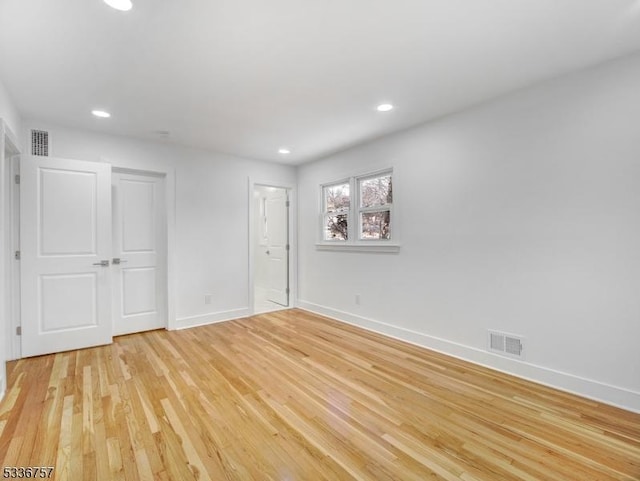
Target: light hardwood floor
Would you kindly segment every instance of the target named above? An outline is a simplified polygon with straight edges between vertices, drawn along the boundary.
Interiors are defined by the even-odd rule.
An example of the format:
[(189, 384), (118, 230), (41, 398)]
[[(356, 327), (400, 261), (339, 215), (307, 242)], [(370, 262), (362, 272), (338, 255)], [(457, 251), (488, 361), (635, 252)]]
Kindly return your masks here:
[(11, 362), (8, 393), (0, 406), (0, 466), (55, 466), (55, 479), (68, 480), (294, 480), (569, 480), (640, 480), (640, 416), (495, 372), (299, 310), (289, 310), (178, 332), (157, 331), (117, 338), (113, 345)]

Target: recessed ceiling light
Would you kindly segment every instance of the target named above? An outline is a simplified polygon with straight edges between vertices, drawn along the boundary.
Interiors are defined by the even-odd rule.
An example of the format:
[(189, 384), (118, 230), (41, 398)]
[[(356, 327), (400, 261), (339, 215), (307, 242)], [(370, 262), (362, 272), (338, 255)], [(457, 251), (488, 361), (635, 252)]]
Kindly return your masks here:
[(131, 10), (132, 6), (132, 4), (131, 0), (104, 0), (106, 4), (115, 9), (122, 11), (126, 11)]
[(289, 149), (285, 148), (280, 148), (278, 152), (281, 154), (286, 155), (291, 153), (291, 151)]
[(386, 112), (391, 110), (394, 108), (392, 104), (388, 104), (381, 104), (377, 106), (377, 110), (380, 112)]
[(92, 113), (95, 116), (101, 118), (107, 118), (111, 117), (111, 114), (105, 111), (99, 110), (92, 110), (91, 114)]

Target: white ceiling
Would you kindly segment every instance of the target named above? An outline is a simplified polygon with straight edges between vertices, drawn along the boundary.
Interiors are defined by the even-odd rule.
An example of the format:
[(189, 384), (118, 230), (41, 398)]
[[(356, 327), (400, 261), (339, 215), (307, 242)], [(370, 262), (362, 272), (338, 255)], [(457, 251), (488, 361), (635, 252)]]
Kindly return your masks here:
[[(170, 141), (258, 159), (301, 163), (367, 140), (423, 122), (522, 87), (640, 49), (640, 0), (135, 0), (130, 12), (115, 11), (99, 0), (0, 0), (0, 77), (24, 117), (53, 121), (72, 126), (148, 139), (160, 137), (154, 131), (170, 130)], [(111, 120), (98, 120), (89, 114), (96, 107), (112, 112)], [(377, 103), (392, 102), (397, 108), (387, 114), (374, 111)], [(286, 158), (276, 152), (283, 145), (293, 152)]]

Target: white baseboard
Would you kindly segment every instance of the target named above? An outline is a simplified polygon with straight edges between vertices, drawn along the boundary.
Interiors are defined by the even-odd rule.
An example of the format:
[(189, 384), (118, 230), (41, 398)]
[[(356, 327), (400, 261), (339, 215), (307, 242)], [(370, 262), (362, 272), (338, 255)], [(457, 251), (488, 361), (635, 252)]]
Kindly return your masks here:
[(206, 325), (246, 317), (251, 315), (251, 310), (248, 308), (241, 308), (239, 309), (210, 313), (202, 315), (180, 318), (176, 319), (176, 325), (175, 330), (178, 330)]
[(500, 356), (483, 350), (378, 321), (299, 299), (296, 307), (381, 334), (496, 370), (577, 395), (634, 412), (640, 413), (640, 393), (630, 390), (521, 361)]

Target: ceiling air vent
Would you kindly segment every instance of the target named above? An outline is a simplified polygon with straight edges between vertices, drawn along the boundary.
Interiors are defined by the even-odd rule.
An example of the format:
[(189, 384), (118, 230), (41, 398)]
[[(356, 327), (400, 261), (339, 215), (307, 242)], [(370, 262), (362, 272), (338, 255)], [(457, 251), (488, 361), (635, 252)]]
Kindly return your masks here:
[(524, 338), (502, 332), (488, 330), (488, 349), (489, 351), (520, 359), (524, 359)]
[(49, 156), (49, 134), (47, 131), (39, 130), (31, 130), (31, 154), (38, 156)]

